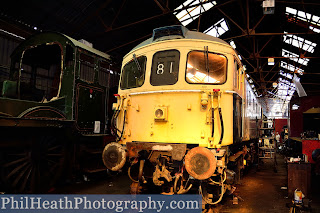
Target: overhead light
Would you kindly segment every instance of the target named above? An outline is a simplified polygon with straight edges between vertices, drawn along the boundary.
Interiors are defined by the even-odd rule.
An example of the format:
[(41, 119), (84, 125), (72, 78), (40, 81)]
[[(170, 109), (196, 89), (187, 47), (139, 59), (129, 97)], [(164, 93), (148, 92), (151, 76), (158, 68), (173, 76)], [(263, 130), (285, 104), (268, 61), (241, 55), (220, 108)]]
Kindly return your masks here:
[(274, 58), (268, 58), (268, 65), (274, 65), (275, 63), (274, 62)]
[(274, 14), (275, 6), (275, 0), (264, 0), (262, 5), (263, 9), (263, 14)]

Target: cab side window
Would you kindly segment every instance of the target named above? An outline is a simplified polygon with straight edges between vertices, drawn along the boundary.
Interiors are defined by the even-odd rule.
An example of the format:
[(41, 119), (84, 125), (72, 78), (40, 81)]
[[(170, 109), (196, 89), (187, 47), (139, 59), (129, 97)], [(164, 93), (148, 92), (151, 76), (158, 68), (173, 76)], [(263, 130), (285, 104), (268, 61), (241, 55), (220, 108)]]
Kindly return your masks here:
[(123, 89), (127, 89), (141, 87), (144, 83), (145, 79), (145, 75), (146, 65), (147, 60), (146, 56), (142, 56), (136, 57), (134, 54), (134, 58), (123, 67), (121, 77), (120, 88)]

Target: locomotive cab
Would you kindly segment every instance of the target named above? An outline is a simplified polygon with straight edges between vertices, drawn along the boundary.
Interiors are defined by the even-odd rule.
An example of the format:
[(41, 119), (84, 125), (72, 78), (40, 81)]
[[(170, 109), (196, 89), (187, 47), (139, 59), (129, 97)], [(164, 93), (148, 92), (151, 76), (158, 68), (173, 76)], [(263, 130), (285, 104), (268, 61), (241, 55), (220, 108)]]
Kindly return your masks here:
[[(124, 145), (121, 151), (107, 150), (106, 148), (103, 156), (105, 163), (109, 161), (109, 169), (116, 170), (123, 161), (122, 157), (125, 149), (131, 166), (128, 172), (133, 182), (131, 189), (135, 192), (139, 191), (137, 185), (146, 184), (151, 182), (155, 185), (179, 194), (187, 192), (192, 186), (191, 180), (201, 180), (218, 188), (220, 196), (212, 198), (219, 201), (226, 190), (230, 185), (226, 184), (227, 180), (234, 179), (234, 172), (227, 169), (231, 146), (251, 138), (244, 129), (249, 127), (245, 117), (246, 92), (245, 87), (245, 73), (240, 61), (234, 49), (227, 43), (217, 38), (202, 33), (190, 31), (181, 26), (170, 26), (154, 30), (153, 37), (145, 41), (136, 47), (124, 57), (120, 82), (116, 104), (114, 104), (113, 129), (119, 143)], [(134, 166), (138, 170), (134, 178), (132, 174)], [(209, 190), (202, 194), (216, 194)]]

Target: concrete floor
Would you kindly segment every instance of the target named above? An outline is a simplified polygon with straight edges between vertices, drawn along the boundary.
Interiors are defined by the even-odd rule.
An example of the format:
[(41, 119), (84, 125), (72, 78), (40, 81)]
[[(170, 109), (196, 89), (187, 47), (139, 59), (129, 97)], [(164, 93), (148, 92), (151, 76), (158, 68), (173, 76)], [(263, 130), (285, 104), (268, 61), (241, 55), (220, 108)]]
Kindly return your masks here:
[(237, 188), (234, 194), (239, 197), (238, 201), (238, 205), (234, 205), (232, 200), (233, 196), (227, 197), (224, 201), (218, 208), (221, 213), (227, 212), (234, 213), (252, 213), (261, 212), (270, 213), (289, 212), (289, 208), (286, 207), (286, 203), (290, 202), (286, 189), (280, 189), (287, 186), (287, 175), (286, 166), (284, 162), (283, 158), (278, 158), (277, 173), (274, 172), (274, 168), (273, 163), (270, 159), (264, 159), (262, 164), (261, 162), (259, 166), (259, 171), (255, 168), (251, 168), (244, 176)]
[[(281, 187), (287, 187), (287, 171), (285, 162), (283, 156), (278, 156), (277, 174), (273, 169), (273, 164), (269, 159), (265, 159), (259, 167), (259, 171), (257, 168), (252, 168), (245, 173), (234, 194), (239, 197), (238, 204), (233, 204), (233, 195), (225, 196), (220, 204), (211, 209), (211, 212), (224, 213), (276, 213), (289, 212), (289, 208), (285, 205), (291, 202), (286, 189), (281, 189)], [(84, 181), (54, 190), (53, 193), (74, 194), (129, 194), (129, 189), (131, 182), (125, 173), (117, 176), (109, 176), (101, 174), (105, 177), (103, 178), (99, 175), (88, 177), (90, 181)], [(320, 212), (320, 177), (313, 177), (312, 186), (312, 192), (311, 203), (312, 212)]]

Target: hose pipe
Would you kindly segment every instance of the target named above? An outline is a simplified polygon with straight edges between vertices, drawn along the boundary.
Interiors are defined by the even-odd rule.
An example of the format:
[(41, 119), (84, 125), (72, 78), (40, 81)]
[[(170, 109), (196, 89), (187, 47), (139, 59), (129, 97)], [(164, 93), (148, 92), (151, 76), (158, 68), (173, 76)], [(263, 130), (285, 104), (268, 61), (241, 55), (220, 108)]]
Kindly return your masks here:
[(221, 128), (221, 134), (219, 144), (221, 144), (223, 139), (224, 133), (224, 131), (223, 119), (222, 115), (221, 108), (218, 108), (220, 118)]

